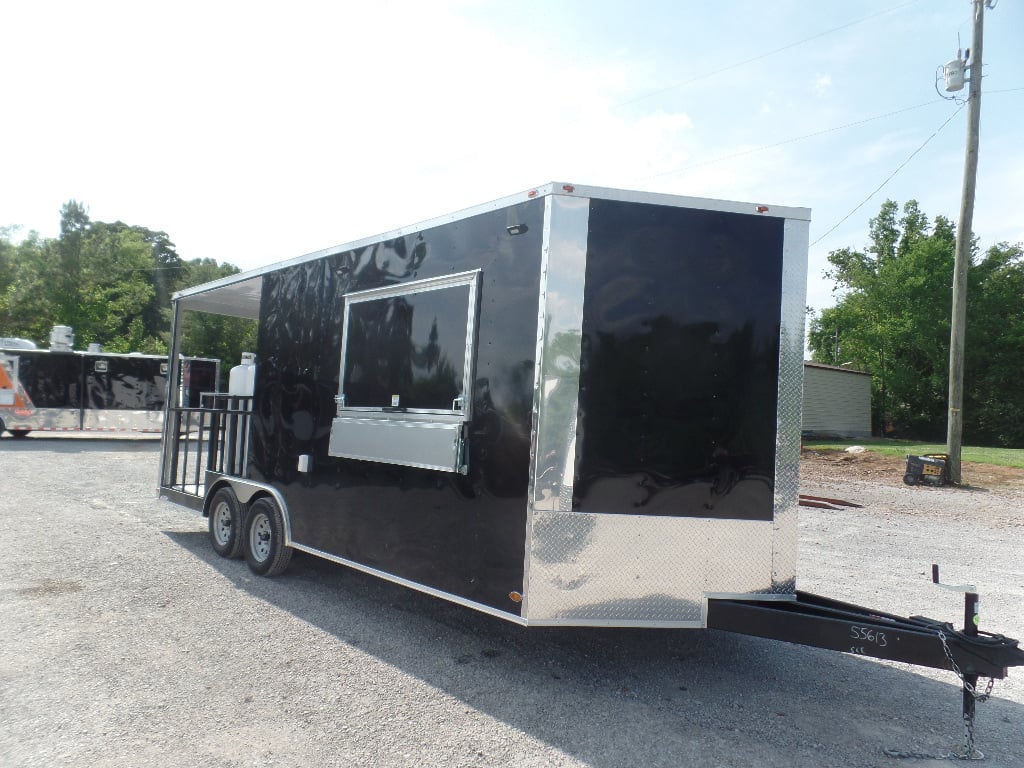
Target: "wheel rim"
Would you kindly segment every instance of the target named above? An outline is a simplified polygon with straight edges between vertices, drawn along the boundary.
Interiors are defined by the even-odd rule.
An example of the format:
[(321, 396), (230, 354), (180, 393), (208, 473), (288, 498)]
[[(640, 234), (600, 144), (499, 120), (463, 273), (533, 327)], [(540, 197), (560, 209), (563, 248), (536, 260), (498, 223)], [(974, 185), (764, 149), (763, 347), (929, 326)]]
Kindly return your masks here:
[(272, 531), (269, 517), (262, 512), (255, 515), (250, 528), (250, 548), (255, 559), (260, 562), (264, 561), (270, 556), (272, 543)]
[(232, 515), (230, 507), (226, 502), (220, 502), (214, 508), (213, 513), (213, 529), (215, 538), (219, 546), (226, 546), (230, 541), (232, 533)]

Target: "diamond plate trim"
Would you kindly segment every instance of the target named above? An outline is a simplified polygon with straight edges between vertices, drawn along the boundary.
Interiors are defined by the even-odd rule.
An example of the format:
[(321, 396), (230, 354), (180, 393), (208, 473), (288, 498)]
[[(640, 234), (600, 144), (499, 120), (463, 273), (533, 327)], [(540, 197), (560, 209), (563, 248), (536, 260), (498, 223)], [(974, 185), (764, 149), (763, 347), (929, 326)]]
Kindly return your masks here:
[(709, 591), (747, 593), (768, 591), (772, 555), (770, 522), (535, 511), (529, 610), (529, 621), (592, 619), (625, 623), (700, 622), (702, 597)]
[(784, 226), (783, 274), (782, 289), (775, 497), (771, 594), (791, 594), (795, 592), (796, 575), (800, 448), (802, 421), (804, 332), (809, 221), (787, 220)]

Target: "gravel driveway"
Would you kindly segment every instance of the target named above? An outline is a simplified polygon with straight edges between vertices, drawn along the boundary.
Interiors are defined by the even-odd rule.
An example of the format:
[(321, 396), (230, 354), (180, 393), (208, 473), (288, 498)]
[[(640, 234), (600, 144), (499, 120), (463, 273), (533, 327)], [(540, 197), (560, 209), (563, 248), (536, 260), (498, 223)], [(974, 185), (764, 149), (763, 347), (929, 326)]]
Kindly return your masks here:
[[(34, 437), (0, 441), (0, 484), (7, 555), (0, 565), (0, 766), (595, 766), (851, 767), (949, 764), (931, 759), (894, 760), (884, 749), (940, 755), (961, 739), (959, 683), (953, 675), (718, 632), (526, 629), (300, 554), (284, 577), (254, 578), (242, 561), (219, 559), (208, 546), (205, 519), (155, 498), (158, 446), (153, 442)], [(863, 509), (801, 511), (799, 585), (802, 589), (891, 611), (961, 621), (963, 598), (930, 585), (930, 562), (941, 563), (944, 582), (976, 582), (982, 594), (982, 628), (1024, 639), (1024, 493), (1018, 490), (937, 490), (850, 478), (808, 462), (802, 491), (857, 501)], [(979, 708), (977, 738), (991, 768), (1024, 767), (1024, 668), (1017, 668)]]

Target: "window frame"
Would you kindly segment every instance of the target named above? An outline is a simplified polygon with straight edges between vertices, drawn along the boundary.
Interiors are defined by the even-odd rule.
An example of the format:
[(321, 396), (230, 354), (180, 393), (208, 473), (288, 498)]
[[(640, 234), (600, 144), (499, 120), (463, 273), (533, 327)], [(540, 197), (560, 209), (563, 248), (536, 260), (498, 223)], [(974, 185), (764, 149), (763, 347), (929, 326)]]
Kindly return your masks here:
[[(469, 422), (472, 416), (472, 389), (475, 373), (480, 287), (482, 270), (476, 269), (458, 273), (352, 292), (344, 294), (343, 325), (337, 402), (337, 415), (358, 413), (363, 414), (378, 414), (384, 417), (394, 414), (394, 418), (403, 418), (418, 414), (439, 416), (439, 420), (448, 421), (452, 416), (463, 422)], [(353, 307), (368, 302), (454, 288), (468, 286), (466, 322), (466, 338), (460, 394), (455, 399), (451, 409), (374, 406), (350, 406), (345, 403), (345, 374), (349, 343), (350, 324)], [(454, 407), (460, 399), (462, 407)]]

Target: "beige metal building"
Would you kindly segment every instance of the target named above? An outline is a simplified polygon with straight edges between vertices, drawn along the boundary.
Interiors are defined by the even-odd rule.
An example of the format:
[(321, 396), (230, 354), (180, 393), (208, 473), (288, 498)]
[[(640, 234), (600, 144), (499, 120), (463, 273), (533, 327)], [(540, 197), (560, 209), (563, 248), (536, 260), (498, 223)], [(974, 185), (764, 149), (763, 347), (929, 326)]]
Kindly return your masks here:
[(871, 375), (866, 372), (812, 362), (804, 361), (803, 416), (803, 434), (810, 436), (867, 437), (871, 436)]

